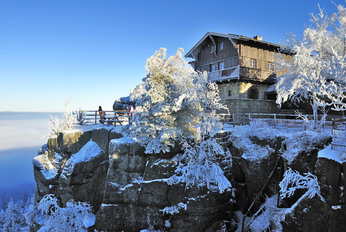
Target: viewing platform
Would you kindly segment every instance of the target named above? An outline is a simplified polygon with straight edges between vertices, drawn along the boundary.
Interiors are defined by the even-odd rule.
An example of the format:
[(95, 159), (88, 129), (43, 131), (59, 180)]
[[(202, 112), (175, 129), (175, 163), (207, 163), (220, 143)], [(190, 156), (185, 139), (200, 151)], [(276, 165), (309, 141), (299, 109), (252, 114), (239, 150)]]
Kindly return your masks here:
[[(100, 124), (115, 125), (113, 126), (120, 125), (125, 125), (130, 123), (131, 122), (131, 118), (134, 113), (134, 112), (129, 111), (125, 110), (115, 110), (117, 111), (111, 110), (100, 111), (96, 110), (80, 110), (78, 113), (77, 118), (81, 125), (82, 124)], [(100, 114), (100, 113), (102, 113), (102, 118)]]

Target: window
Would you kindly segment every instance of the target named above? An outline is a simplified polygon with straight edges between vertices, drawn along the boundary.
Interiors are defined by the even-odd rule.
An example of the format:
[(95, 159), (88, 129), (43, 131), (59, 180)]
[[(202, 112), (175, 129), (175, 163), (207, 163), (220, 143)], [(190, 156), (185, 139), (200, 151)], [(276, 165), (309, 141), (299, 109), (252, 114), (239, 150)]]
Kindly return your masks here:
[(219, 62), (218, 64), (219, 68), (218, 66), (219, 70), (224, 70), (224, 62)]
[(230, 97), (232, 93), (231, 94), (231, 90), (228, 90), (228, 96)]
[(215, 64), (211, 64), (210, 67), (210, 72), (215, 72), (216, 70)]
[(222, 42), (224, 41), (220, 42), (219, 47), (219, 48), (221, 51), (224, 47), (224, 42)]
[(216, 46), (212, 45), (210, 47), (210, 53), (216, 52), (215, 51), (215, 47)]
[(256, 68), (256, 60), (254, 59), (250, 59), (250, 68)]
[(253, 87), (249, 89), (248, 92), (248, 98), (251, 99), (257, 99), (259, 98), (259, 94), (257, 88)]
[(268, 62), (268, 70), (271, 71), (275, 71), (275, 67), (274, 63), (270, 62)]

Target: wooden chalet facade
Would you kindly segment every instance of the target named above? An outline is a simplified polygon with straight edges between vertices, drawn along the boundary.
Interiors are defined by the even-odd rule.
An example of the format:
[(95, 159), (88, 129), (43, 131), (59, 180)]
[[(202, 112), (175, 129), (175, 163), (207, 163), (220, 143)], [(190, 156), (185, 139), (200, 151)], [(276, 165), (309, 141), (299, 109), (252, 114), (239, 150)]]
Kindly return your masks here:
[[(208, 80), (217, 82), (219, 89), (221, 99), (228, 107), (231, 113), (277, 113), (279, 110), (275, 102), (276, 96), (274, 84), (275, 84), (277, 75), (283, 75), (279, 72), (276, 72), (275, 63), (276, 56), (279, 52), (280, 46), (275, 44), (263, 41), (261, 37), (257, 36), (253, 38), (238, 35), (209, 32), (186, 54), (186, 57), (194, 59), (190, 63), (196, 71), (208, 71)], [(288, 54), (283, 54), (289, 60), (291, 55), (287, 53)]]

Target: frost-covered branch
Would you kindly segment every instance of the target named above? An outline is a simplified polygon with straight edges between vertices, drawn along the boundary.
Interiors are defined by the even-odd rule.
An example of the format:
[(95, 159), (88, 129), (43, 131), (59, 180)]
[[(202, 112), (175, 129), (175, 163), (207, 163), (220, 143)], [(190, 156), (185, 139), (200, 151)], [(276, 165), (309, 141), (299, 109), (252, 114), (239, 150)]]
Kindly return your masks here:
[(320, 195), (320, 187), (317, 180), (317, 177), (313, 175), (310, 173), (305, 173), (304, 176), (299, 174), (298, 172), (291, 169), (291, 168), (287, 168), (289, 169), (285, 172), (283, 180), (281, 181), (279, 185), (280, 189), (280, 198), (284, 198), (292, 196), (297, 189), (307, 189), (307, 193), (309, 197), (310, 198), (314, 197), (316, 194)]
[(220, 192), (220, 193), (231, 190), (232, 186), (228, 179), (224, 176), (224, 172), (219, 165), (217, 159), (226, 156), (230, 156), (230, 154), (224, 152), (223, 148), (219, 145), (215, 139), (207, 139), (198, 144), (194, 146), (186, 145), (184, 149), (183, 159), (176, 171), (176, 175), (170, 178), (169, 183), (172, 184), (181, 183), (185, 183), (187, 188), (192, 186), (196, 186), (200, 187), (205, 186), (211, 190)]

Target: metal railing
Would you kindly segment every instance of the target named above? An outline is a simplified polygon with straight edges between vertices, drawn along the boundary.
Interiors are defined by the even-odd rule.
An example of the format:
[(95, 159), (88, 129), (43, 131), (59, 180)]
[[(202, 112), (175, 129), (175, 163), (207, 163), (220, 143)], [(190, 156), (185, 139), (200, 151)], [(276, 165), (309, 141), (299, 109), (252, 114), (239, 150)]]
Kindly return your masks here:
[(233, 67), (228, 68), (221, 70), (217, 70), (212, 72), (208, 72), (208, 81), (219, 81), (228, 79), (233, 78), (238, 78), (239, 76), (239, 66), (235, 66)]
[[(252, 121), (260, 121), (265, 123), (275, 128), (286, 132), (303, 131), (307, 130), (307, 126), (305, 122), (296, 115), (294, 114), (281, 114), (247, 113), (242, 114), (218, 114), (221, 118), (224, 128), (226, 124), (233, 125), (233, 127), (236, 125), (244, 125), (248, 124)], [(338, 147), (346, 148), (346, 144), (340, 141), (339, 136), (346, 132), (346, 117), (339, 117), (326, 120), (321, 126), (321, 131), (326, 132), (330, 131), (333, 138), (331, 145), (331, 148), (334, 149)], [(311, 115), (306, 115), (309, 120), (312, 120), (313, 116)], [(343, 139), (343, 137), (340, 138)]]
[(93, 110), (80, 110), (79, 113), (78, 117), (77, 117), (80, 124), (105, 124), (117, 126), (115, 125), (121, 125), (132, 122), (131, 121), (131, 113), (134, 113), (127, 110), (121, 110), (111, 111), (107, 110), (103, 111)]
[(335, 150), (338, 147), (340, 147), (346, 150), (346, 146), (345, 143), (341, 143), (345, 141), (340, 141), (340, 139), (342, 140), (346, 139), (344, 138), (346, 131), (346, 117), (342, 117), (344, 118), (334, 119), (332, 121), (332, 132), (333, 140), (331, 144), (331, 148)]
[[(299, 119), (297, 115), (293, 114), (276, 114), (254, 113), (232, 114), (226, 113), (216, 115), (220, 117), (224, 128), (226, 124), (233, 126), (250, 124), (251, 121), (260, 121), (272, 126), (277, 129), (286, 131), (286, 132), (299, 130), (303, 131), (307, 129), (305, 122), (301, 119)], [(107, 111), (89, 110), (79, 110), (78, 121), (82, 124), (94, 124), (121, 125), (131, 123), (133, 112), (126, 110)], [(326, 120), (322, 126), (322, 131), (330, 131), (333, 137), (332, 148), (338, 147), (346, 147), (345, 145), (337, 142), (337, 134), (341, 131), (346, 131), (346, 117), (341, 117), (334, 119), (330, 120)], [(312, 119), (313, 115), (306, 115), (308, 119)], [(101, 111), (103, 114), (102, 118), (100, 115)]]

